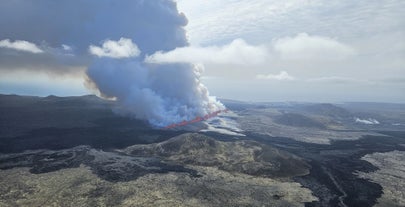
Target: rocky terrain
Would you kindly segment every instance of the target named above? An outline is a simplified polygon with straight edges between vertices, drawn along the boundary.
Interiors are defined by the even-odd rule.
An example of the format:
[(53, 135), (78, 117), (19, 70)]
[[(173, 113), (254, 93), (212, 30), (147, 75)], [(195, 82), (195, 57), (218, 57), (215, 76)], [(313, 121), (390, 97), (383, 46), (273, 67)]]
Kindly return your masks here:
[(148, 174), (131, 181), (123, 182), (109, 182), (101, 179), (87, 168), (82, 166), (77, 168), (70, 168), (42, 174), (32, 174), (25, 168), (18, 168), (0, 171), (0, 180), (2, 184), (0, 188), (0, 206), (304, 206), (303, 202), (310, 202), (316, 200), (309, 190), (294, 182), (282, 182), (266, 178), (259, 178), (243, 174), (225, 172), (212, 167), (196, 167), (194, 169), (204, 174), (200, 177), (192, 177), (184, 173)]
[[(303, 142), (322, 144), (329, 144), (334, 141), (341, 140), (355, 140), (367, 135), (381, 136), (382, 134), (377, 132), (388, 130), (401, 131), (405, 130), (405, 121), (404, 117), (405, 105), (397, 104), (377, 105), (364, 103), (366, 109), (359, 109), (357, 104), (343, 104), (335, 105), (331, 104), (303, 103), (267, 103), (247, 104), (231, 102), (229, 103), (225, 102), (229, 108), (234, 110), (239, 116), (235, 118), (241, 130), (253, 132), (274, 137), (284, 137)], [(366, 110), (368, 106), (371, 110)], [(369, 120), (376, 121), (375, 123)]]
[(163, 159), (173, 161), (180, 164), (187, 165), (210, 166), (215, 166), (222, 170), (230, 172), (236, 172), (265, 177), (290, 177), (308, 174), (309, 170), (309, 166), (301, 159), (287, 152), (252, 141), (244, 141), (224, 142), (218, 141), (208, 136), (194, 133), (195, 134), (183, 134), (160, 143), (145, 145), (136, 145), (126, 148), (123, 152), (136, 156), (157, 156)]
[(405, 151), (392, 151), (391, 152), (381, 153), (376, 153), (365, 155), (362, 159), (370, 163), (379, 168), (378, 170), (369, 173), (359, 172), (359, 177), (360, 177), (372, 180), (372, 181), (380, 184), (383, 188), (383, 195), (378, 200), (377, 206), (385, 207), (386, 206), (405, 206)]
[(97, 150), (88, 146), (78, 146), (70, 149), (58, 150), (36, 150), (0, 155), (0, 182), (5, 185), (0, 185), (0, 205), (5, 206), (90, 206), (233, 206), (303, 206), (307, 202), (317, 201), (310, 190), (289, 179), (294, 176), (304, 175), (308, 173), (309, 166), (302, 160), (292, 154), (268, 147), (253, 141), (222, 142), (207, 136), (195, 133), (187, 133), (159, 143), (144, 145), (134, 145), (121, 150), (107, 151)]
[(199, 123), (168, 130), (151, 127), (146, 122), (114, 113), (115, 105), (113, 101), (106, 101), (93, 96), (71, 97), (30, 97), (10, 95), (0, 95), (0, 206), (302, 206), (404, 206), (404, 195), (400, 189), (404, 188), (404, 153), (405, 149), (404, 104), (354, 103), (334, 104), (300, 103), (247, 103), (227, 100), (223, 101), (231, 112)]

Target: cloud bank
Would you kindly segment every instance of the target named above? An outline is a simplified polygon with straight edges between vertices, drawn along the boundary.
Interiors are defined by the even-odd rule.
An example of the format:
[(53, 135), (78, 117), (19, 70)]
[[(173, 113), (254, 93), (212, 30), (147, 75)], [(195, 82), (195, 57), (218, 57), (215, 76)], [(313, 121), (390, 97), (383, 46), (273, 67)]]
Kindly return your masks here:
[(227, 44), (220, 46), (210, 46), (206, 47), (196, 46), (179, 47), (169, 51), (158, 51), (146, 57), (144, 61), (151, 63), (195, 63), (233, 65), (238, 65), (245, 66), (270, 64), (270, 61), (279, 59), (284, 60), (332, 61), (346, 59), (356, 54), (355, 50), (350, 46), (328, 37), (309, 35), (305, 33), (300, 33), (295, 36), (278, 38), (266, 45), (253, 45), (248, 43), (242, 39), (236, 39)]

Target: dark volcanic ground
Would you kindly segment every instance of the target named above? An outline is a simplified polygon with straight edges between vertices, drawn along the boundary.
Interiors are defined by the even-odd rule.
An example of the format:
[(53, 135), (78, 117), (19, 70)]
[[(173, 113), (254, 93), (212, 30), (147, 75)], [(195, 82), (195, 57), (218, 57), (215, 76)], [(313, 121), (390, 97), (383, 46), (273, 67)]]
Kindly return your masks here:
[[(388, 137), (380, 136), (370, 136), (354, 141), (337, 141), (329, 145), (324, 145), (304, 143), (285, 138), (269, 137), (250, 133), (247, 138), (289, 152), (307, 160), (311, 167), (310, 174), (293, 179), (313, 191), (314, 195), (318, 197), (321, 201), (306, 204), (306, 206), (337, 206), (342, 202), (348, 206), (373, 206), (382, 193), (381, 185), (357, 177), (354, 173), (358, 171), (369, 172), (378, 169), (369, 163), (360, 159), (364, 155), (376, 152), (386, 152), (396, 150), (405, 151), (405, 132), (387, 133)], [(169, 164), (157, 159), (141, 157), (137, 158), (130, 157), (131, 161), (126, 160), (126, 155), (115, 155), (107, 162), (93, 162), (94, 158), (88, 152), (91, 147), (78, 147), (68, 150), (74, 145), (81, 145), (83, 142), (63, 142), (57, 144), (57, 149), (68, 149), (59, 151), (41, 150), (37, 152), (7, 155), (10, 150), (1, 150), (4, 154), (0, 156), (0, 169), (8, 169), (14, 167), (31, 167), (31, 173), (41, 173), (53, 171), (63, 168), (77, 167), (81, 164), (88, 164), (96, 174), (109, 181), (122, 181), (134, 179), (147, 173), (186, 172), (193, 176), (198, 176), (194, 171), (175, 164)], [(120, 143), (120, 147), (130, 146), (137, 143), (124, 137), (119, 137), (112, 142), (104, 142), (96, 146), (106, 149), (117, 148), (116, 143)], [(8, 143), (11, 149), (34, 149), (39, 148), (30, 142), (26, 145), (17, 138), (14, 143)], [(220, 140), (229, 141), (234, 140), (234, 137), (212, 133), (207, 133), (211, 137), (215, 137)], [(55, 149), (55, 145), (50, 139), (50, 142), (43, 142), (39, 147), (46, 149)], [(121, 163), (126, 167), (111, 168), (112, 163)], [(286, 166), (290, 165), (288, 161), (284, 161)]]
[[(378, 169), (366, 161), (359, 159), (365, 155), (377, 152), (387, 152), (395, 150), (405, 151), (405, 131), (401, 132), (380, 132), (388, 136), (368, 136), (358, 140), (348, 141), (335, 141), (330, 145), (315, 144), (300, 142), (287, 138), (271, 137), (259, 134), (251, 133), (246, 133), (247, 139), (251, 139), (291, 153), (305, 159), (311, 165), (310, 174), (294, 178), (294, 180), (313, 191), (314, 195), (318, 197), (320, 201), (305, 204), (309, 207), (318, 206), (362, 206), (366, 207), (375, 205), (377, 200), (382, 194), (382, 187), (378, 184), (372, 182), (368, 180), (360, 178), (354, 174), (357, 171), (370, 172)], [(231, 141), (234, 138), (224, 135), (209, 133), (214, 137), (223, 140)], [(343, 200), (344, 205), (340, 205)]]
[[(197, 172), (176, 163), (172, 163), (155, 156), (149, 157), (145, 155), (131, 156), (115, 151), (137, 144), (147, 144), (161, 142), (185, 133), (184, 131), (163, 130), (151, 128), (144, 122), (118, 116), (111, 112), (111, 103), (105, 103), (91, 97), (64, 100), (55, 97), (39, 98), (32, 97), (0, 96), (0, 169), (8, 169), (16, 167), (30, 167), (30, 173), (42, 173), (55, 171), (64, 168), (78, 167), (82, 164), (89, 166), (95, 174), (104, 179), (112, 182), (132, 180), (149, 173), (185, 172), (193, 176), (200, 176)], [(333, 141), (331, 145), (314, 144), (301, 142), (288, 138), (272, 137), (252, 132), (245, 132), (246, 137), (237, 137), (211, 132), (201, 133), (217, 140), (232, 142), (238, 140), (253, 140), (272, 149), (277, 149), (285, 155), (283, 159), (272, 160), (280, 166), (280, 170), (276, 172), (270, 172), (267, 176), (275, 178), (296, 176), (292, 179), (313, 191), (320, 201), (305, 204), (308, 206), (373, 206), (382, 193), (382, 187), (375, 183), (359, 178), (354, 174), (358, 171), (369, 172), (378, 169), (369, 163), (360, 159), (364, 155), (376, 152), (386, 152), (396, 150), (405, 151), (405, 131), (384, 131), (379, 133), (387, 136), (366, 136), (359, 140), (345, 141)], [(303, 171), (309, 165), (310, 173), (303, 176), (287, 173), (298, 169), (291, 170), (295, 167), (300, 165)], [(290, 157), (289, 153), (306, 161), (304, 162)], [(277, 121), (292, 123), (284, 118)], [(101, 152), (103, 159), (98, 159)], [(265, 176), (262, 171), (258, 176)], [(46, 120), (54, 120), (50, 124)], [(295, 120), (296, 114), (291, 118)]]
[(329, 145), (322, 145), (303, 143), (281, 138), (268, 138), (260, 136), (252, 136), (257, 141), (266, 143), (279, 148), (293, 153), (308, 160), (311, 167), (310, 174), (305, 176), (295, 178), (296, 181), (311, 189), (317, 197), (321, 199), (320, 202), (309, 203), (305, 206), (338, 206), (342, 201), (348, 206), (372, 206), (376, 203), (376, 199), (380, 197), (382, 193), (382, 189), (380, 185), (357, 177), (354, 173), (358, 171), (369, 172), (378, 169), (366, 161), (359, 159), (365, 155), (377, 152), (387, 152), (395, 150), (405, 151), (405, 145), (405, 132), (398, 132), (396, 133), (385, 133), (390, 136), (368, 136), (358, 140), (350, 141), (336, 141)]

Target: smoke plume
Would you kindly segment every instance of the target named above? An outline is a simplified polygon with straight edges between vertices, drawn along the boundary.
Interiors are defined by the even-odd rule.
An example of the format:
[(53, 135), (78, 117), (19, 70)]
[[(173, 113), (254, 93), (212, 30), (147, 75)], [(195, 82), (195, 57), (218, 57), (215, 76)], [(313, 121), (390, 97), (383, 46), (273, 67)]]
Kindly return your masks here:
[(224, 109), (223, 105), (210, 96), (207, 89), (200, 81), (200, 76), (202, 71), (201, 67), (189, 64), (168, 64), (158, 65), (145, 63), (139, 59), (124, 59), (101, 58), (94, 62), (87, 70), (87, 74), (90, 79), (104, 97), (115, 98), (120, 107), (118, 112), (128, 115), (133, 116), (139, 119), (147, 119), (152, 125), (163, 127), (170, 124), (193, 119), (198, 116), (202, 116), (209, 113)]
[[(95, 86), (102, 96), (115, 99), (119, 104), (119, 113), (147, 120), (153, 125), (163, 127), (171, 124), (193, 119), (225, 108), (213, 97), (209, 96), (207, 88), (201, 83), (200, 78), (203, 66), (183, 63), (164, 63), (156, 64), (145, 61), (146, 54), (144, 50), (151, 53), (168, 50), (187, 45), (184, 31), (182, 28), (186, 22), (183, 15), (179, 14), (175, 5), (161, 12), (169, 14), (159, 14), (165, 16), (170, 15), (172, 20), (153, 21), (146, 17), (141, 25), (133, 25), (138, 28), (137, 33), (140, 38), (135, 37), (132, 39), (124, 37), (115, 40), (107, 39), (98, 45), (89, 45), (89, 52), (96, 57), (86, 72), (91, 85)], [(152, 31), (144, 30), (142, 26), (149, 28), (151, 26), (155, 27), (154, 35), (148, 36)], [(156, 3), (156, 7), (160, 9), (160, 3)], [(150, 2), (145, 9), (150, 9)], [(145, 44), (148, 40), (152, 45)], [(144, 43), (138, 46), (138, 42)], [(156, 44), (157, 40), (161, 44)]]

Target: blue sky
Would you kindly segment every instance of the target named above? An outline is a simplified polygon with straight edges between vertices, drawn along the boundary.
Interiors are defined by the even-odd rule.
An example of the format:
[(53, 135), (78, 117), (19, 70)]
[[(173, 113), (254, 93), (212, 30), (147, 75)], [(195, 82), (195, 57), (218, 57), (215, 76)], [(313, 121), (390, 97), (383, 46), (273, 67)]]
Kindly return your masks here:
[[(122, 37), (132, 39), (142, 52), (141, 57), (150, 63), (194, 63), (203, 68), (202, 82), (208, 87), (210, 94), (218, 97), (254, 101), (303, 101), (326, 102), (357, 101), (405, 102), (405, 2), (398, 0), (361, 0), (357, 1), (343, 0), (336, 1), (314, 0), (215, 0), (199, 1), (177, 0), (178, 10), (188, 18), (168, 18), (157, 13), (133, 15), (131, 4), (110, 6), (106, 4), (78, 5), (81, 1), (56, 4), (43, 0), (39, 2), (18, 0), (13, 3), (3, 2), (0, 11), (0, 93), (12, 93), (38, 95), (54, 94), (59, 95), (79, 95), (93, 92), (85, 86), (85, 72), (94, 59), (88, 46), (92, 45), (102, 48), (103, 41), (109, 39), (117, 41)], [(173, 24), (177, 24), (171, 37), (173, 44), (166, 40), (159, 44), (149, 38), (159, 39), (159, 30), (153, 27)], [(188, 46), (177, 34), (181, 34), (186, 31)], [(53, 6), (59, 13), (47, 12)], [(31, 13), (35, 17), (28, 20), (26, 15)]]

